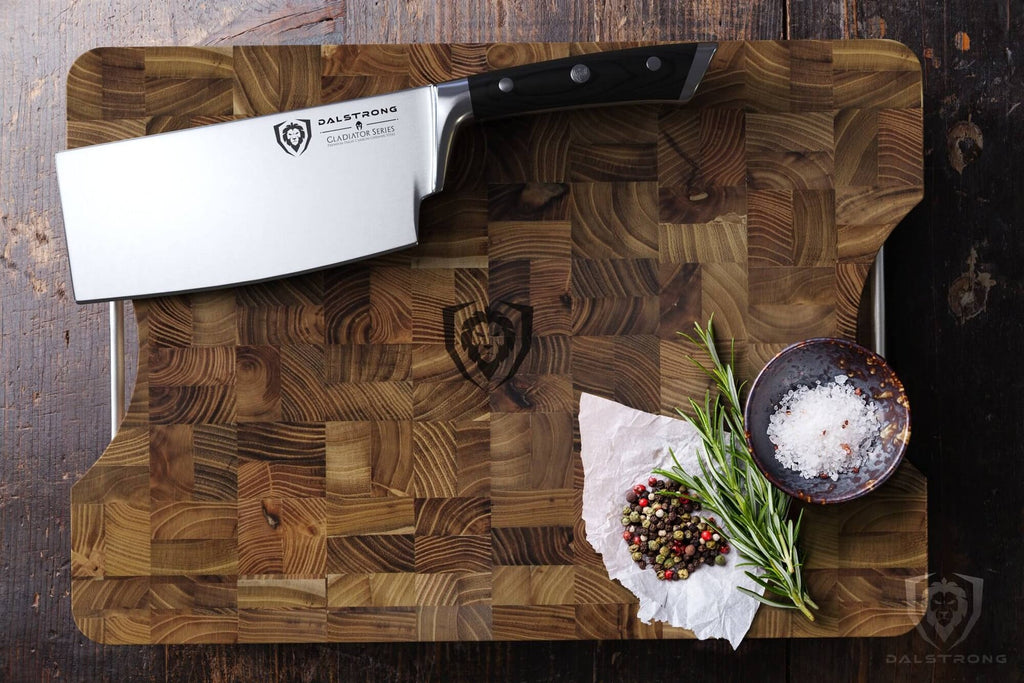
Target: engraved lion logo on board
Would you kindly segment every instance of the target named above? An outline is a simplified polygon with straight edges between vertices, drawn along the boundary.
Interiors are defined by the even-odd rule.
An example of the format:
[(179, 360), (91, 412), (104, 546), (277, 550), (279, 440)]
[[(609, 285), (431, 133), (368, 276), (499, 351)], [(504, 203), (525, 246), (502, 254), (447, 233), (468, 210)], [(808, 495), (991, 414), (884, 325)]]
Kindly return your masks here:
[[(924, 617), (917, 625), (918, 632), (929, 644), (946, 649), (952, 649), (966, 638), (980, 617), (983, 582), (982, 578), (954, 574), (966, 584), (967, 588), (945, 578), (927, 583), (932, 575), (906, 580), (906, 586), (908, 602), (912, 605), (918, 597), (924, 602), (926, 609)], [(952, 642), (953, 636), (958, 634), (957, 638)]]
[(533, 310), (530, 306), (504, 301), (497, 301), (483, 308), (472, 302), (445, 307), (443, 311), (446, 348), (460, 374), (465, 378), (485, 390), (497, 388), (513, 377), (521, 366), (531, 347)]
[(295, 119), (281, 122), (274, 126), (275, 138), (279, 146), (287, 153), (292, 156), (298, 156), (307, 150), (311, 137), (311, 123), (309, 119)]

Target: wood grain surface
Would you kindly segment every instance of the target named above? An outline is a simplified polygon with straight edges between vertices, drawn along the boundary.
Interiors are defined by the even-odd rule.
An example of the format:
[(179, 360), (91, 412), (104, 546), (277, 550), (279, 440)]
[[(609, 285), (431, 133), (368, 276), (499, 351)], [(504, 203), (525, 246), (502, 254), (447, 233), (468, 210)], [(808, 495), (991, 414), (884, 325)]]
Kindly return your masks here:
[[(583, 390), (650, 412), (670, 413), (707, 387), (685, 358), (693, 349), (676, 335), (713, 314), (721, 335), (736, 339), (741, 374), (748, 379), (785, 344), (807, 336), (855, 336), (861, 288), (879, 245), (923, 194), (920, 68), (912, 53), (892, 42), (723, 42), (697, 97), (688, 107), (642, 105), (532, 116), (468, 127), (459, 134), (448, 187), (422, 207), (421, 244), (412, 250), (306, 276), (212, 293), (136, 301), (140, 363), (130, 411), (112, 444), (72, 491), (72, 611), (83, 634), (106, 643), (677, 638), (691, 635), (682, 629), (636, 621), (636, 599), (611, 580), (585, 539), (580, 514), (582, 480), (575, 413)], [(459, 77), (469, 73), (617, 45), (563, 43), (283, 47), (99, 49), (81, 56), (68, 76), (68, 141), (74, 147), (323, 103)], [(813, 625), (768, 607), (759, 612), (751, 636), (895, 635), (912, 627), (921, 613), (906, 609), (903, 578), (926, 573), (927, 499), (924, 478), (907, 462), (890, 484), (864, 501), (808, 512), (805, 523), (806, 574), (822, 613)]]

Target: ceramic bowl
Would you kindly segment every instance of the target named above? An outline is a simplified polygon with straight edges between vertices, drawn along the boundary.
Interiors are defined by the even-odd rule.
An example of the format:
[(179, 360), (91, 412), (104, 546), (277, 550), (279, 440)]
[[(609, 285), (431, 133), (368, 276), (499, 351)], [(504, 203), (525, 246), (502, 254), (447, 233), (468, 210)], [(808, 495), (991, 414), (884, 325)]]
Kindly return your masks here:
[[(910, 435), (910, 417), (909, 404), (902, 383), (882, 357), (859, 344), (836, 338), (813, 338), (792, 345), (779, 352), (760, 372), (750, 388), (744, 411), (747, 443), (759, 468), (776, 487), (806, 502), (824, 504), (844, 502), (863, 496), (879, 486), (896, 470), (904, 454)], [(770, 418), (786, 394), (800, 385), (813, 387), (816, 382), (829, 383), (839, 374), (847, 376), (850, 383), (872, 399), (879, 409), (881, 456), (869, 460), (856, 470), (839, 474), (837, 479), (817, 477), (809, 479), (781, 464), (774, 455), (775, 447), (767, 435)]]

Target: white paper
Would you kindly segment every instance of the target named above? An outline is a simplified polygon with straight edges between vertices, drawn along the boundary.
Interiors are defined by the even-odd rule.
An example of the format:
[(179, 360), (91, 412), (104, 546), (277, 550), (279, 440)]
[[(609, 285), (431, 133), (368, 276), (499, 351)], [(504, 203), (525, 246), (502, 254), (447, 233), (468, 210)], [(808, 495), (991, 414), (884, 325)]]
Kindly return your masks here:
[(697, 452), (701, 442), (696, 429), (683, 420), (642, 412), (606, 399), (583, 393), (580, 404), (581, 453), (584, 470), (583, 515), (588, 543), (601, 555), (610, 577), (617, 580), (639, 598), (638, 617), (646, 623), (656, 620), (692, 630), (698, 639), (726, 637), (736, 649), (749, 629), (759, 604), (755, 599), (737, 590), (738, 585), (760, 593), (762, 589), (744, 574), (745, 567), (738, 567), (738, 553), (734, 550), (726, 555), (727, 564), (723, 566), (705, 566), (692, 573), (688, 580), (660, 581), (650, 568), (642, 570), (632, 559), (622, 536), (621, 514), (627, 489), (637, 483), (646, 483), (654, 468), (670, 469), (673, 463), (671, 449), (682, 467), (689, 472), (699, 472)]

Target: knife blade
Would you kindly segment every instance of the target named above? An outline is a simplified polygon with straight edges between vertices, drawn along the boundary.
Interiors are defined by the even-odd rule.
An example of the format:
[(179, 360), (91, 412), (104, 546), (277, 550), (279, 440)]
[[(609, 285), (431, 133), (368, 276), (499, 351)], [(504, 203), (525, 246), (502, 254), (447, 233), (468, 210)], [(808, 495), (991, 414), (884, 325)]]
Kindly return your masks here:
[(716, 43), (688, 43), (592, 53), (483, 73), (458, 80), (360, 99), (58, 152), (56, 162), (74, 295), (78, 303), (164, 295), (250, 283), (312, 271), (416, 245), (418, 209), (423, 198), (442, 190), (453, 140), (459, 127), (471, 119), (482, 120), (548, 110), (639, 102), (685, 102), (693, 97), (717, 47)]

